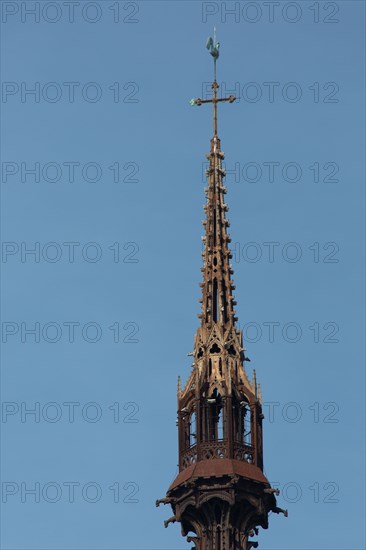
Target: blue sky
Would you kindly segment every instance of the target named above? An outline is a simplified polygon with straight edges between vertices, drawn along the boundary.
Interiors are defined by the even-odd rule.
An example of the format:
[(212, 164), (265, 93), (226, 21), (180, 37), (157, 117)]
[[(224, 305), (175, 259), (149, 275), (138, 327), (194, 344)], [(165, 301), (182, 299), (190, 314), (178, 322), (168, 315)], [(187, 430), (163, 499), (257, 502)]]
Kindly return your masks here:
[(239, 96), (235, 104), (220, 106), (219, 131), (225, 153), (238, 315), (251, 361), (248, 373), (255, 367), (263, 390), (265, 474), (282, 489), (278, 505), (289, 509), (289, 517), (271, 515), (269, 531), (260, 531), (259, 540), (262, 550), (362, 550), (365, 546), (362, 527), (364, 474), (364, 297), (363, 293), (364, 161), (364, 2), (282, 2), (271, 7), (264, 2), (103, 2), (74, 3), (73, 8), (62, 2), (2, 2), (2, 403), (2, 549), (189, 549), (177, 524), (163, 529), (171, 510), (154, 507), (177, 473), (176, 388), (178, 373), (185, 381), (190, 371), (189, 357), (198, 323), (204, 184), (202, 173), (212, 131), (211, 109), (190, 107), (189, 98), (203, 96), (212, 75), (212, 64), (204, 43), (216, 24), (221, 49), (217, 74), (222, 91)]

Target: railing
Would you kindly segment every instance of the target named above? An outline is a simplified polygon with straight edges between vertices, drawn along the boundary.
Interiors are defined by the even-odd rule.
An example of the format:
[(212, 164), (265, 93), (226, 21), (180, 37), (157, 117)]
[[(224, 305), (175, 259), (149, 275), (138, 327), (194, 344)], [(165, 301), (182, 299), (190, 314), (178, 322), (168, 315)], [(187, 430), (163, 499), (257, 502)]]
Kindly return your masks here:
[(208, 460), (213, 459), (228, 458), (228, 444), (227, 440), (216, 440), (214, 441), (202, 442), (199, 446), (199, 455), (198, 457), (197, 446), (196, 444), (192, 446), (183, 453), (182, 462), (183, 467), (185, 468), (197, 462), (197, 460)]
[(222, 458), (228, 458), (228, 440), (217, 440), (215, 441), (204, 442), (200, 444), (200, 459), (205, 460), (209, 459)]
[[(216, 459), (231, 458), (229, 455), (229, 446), (227, 440), (219, 440), (215, 441), (203, 442), (199, 444), (199, 451), (197, 448), (197, 444), (195, 444), (188, 449), (184, 451), (182, 459), (182, 465), (184, 469), (198, 461), (196, 460), (207, 460)], [(240, 461), (252, 464), (254, 463), (254, 447), (251, 445), (238, 442), (234, 442), (234, 449), (233, 458)]]
[(250, 463), (254, 463), (254, 447), (251, 445), (238, 442), (234, 442), (234, 459)]
[(197, 445), (194, 445), (184, 452), (182, 459), (182, 464), (183, 468), (186, 468), (193, 464), (197, 463)]

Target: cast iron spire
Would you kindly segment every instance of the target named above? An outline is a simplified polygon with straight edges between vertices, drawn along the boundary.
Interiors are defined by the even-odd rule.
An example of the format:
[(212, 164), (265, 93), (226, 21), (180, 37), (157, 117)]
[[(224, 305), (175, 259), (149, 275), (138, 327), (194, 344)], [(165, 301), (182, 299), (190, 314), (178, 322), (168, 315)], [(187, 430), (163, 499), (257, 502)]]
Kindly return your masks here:
[(236, 318), (234, 308), (231, 259), (226, 213), (228, 208), (224, 200), (226, 189), (223, 183), (225, 172), (221, 164), (224, 158), (217, 131), (217, 108), (219, 102), (234, 102), (236, 97), (217, 98), (216, 64), (219, 54), (219, 45), (214, 38), (208, 38), (207, 47), (214, 59), (214, 74), (212, 99), (192, 99), (191, 105), (213, 104), (213, 134), (208, 161), (205, 213), (205, 227), (203, 261), (202, 304), (201, 325), (195, 334), (192, 371), (183, 390), (179, 379), (178, 390), (179, 474), (168, 489), (167, 496), (156, 503), (171, 504), (174, 514), (164, 525), (177, 521), (181, 523), (182, 533), (190, 542), (194, 542), (196, 550), (248, 550), (259, 543), (248, 539), (258, 533), (257, 525), (267, 529), (269, 511), (288, 513), (277, 507), (275, 495), (278, 491), (271, 488), (263, 472), (262, 411), (261, 394), (254, 371), (252, 381), (248, 379), (244, 366), (245, 359), (242, 332), (235, 325)]

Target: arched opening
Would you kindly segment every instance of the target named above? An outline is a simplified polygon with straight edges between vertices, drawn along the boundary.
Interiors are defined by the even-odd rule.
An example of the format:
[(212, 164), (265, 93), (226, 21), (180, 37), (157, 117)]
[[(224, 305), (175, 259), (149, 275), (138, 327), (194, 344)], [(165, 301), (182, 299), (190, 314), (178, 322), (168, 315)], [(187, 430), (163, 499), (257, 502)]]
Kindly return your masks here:
[(213, 321), (216, 322), (217, 322), (218, 318), (218, 290), (217, 279), (215, 278), (213, 282)]
[(215, 388), (210, 397), (206, 399), (205, 408), (205, 421), (204, 432), (206, 441), (216, 441), (224, 439), (225, 432), (224, 427), (224, 412), (221, 395), (216, 388)]
[(214, 208), (213, 211), (213, 229), (214, 245), (216, 245), (216, 226), (217, 222), (216, 217), (216, 208)]
[(252, 443), (252, 419), (251, 417), (252, 415), (249, 403), (246, 402), (242, 408), (243, 424), (243, 443), (247, 445), (251, 445)]
[(223, 278), (221, 282), (222, 294), (222, 306), (223, 304), (222, 319), (225, 324), (227, 321), (227, 312), (226, 293), (226, 288), (225, 281)]
[(191, 447), (196, 444), (196, 433), (197, 435), (196, 428), (196, 412), (194, 409), (189, 418), (189, 446)]
[(235, 413), (234, 423), (235, 433), (235, 440), (239, 443), (244, 444), (249, 446), (252, 445), (252, 412), (248, 401), (246, 397), (242, 396), (240, 400), (241, 401), (237, 401), (234, 407)]
[(223, 409), (222, 406), (218, 412), (217, 423), (217, 439), (219, 440), (223, 440), (224, 438), (224, 422), (223, 413)]

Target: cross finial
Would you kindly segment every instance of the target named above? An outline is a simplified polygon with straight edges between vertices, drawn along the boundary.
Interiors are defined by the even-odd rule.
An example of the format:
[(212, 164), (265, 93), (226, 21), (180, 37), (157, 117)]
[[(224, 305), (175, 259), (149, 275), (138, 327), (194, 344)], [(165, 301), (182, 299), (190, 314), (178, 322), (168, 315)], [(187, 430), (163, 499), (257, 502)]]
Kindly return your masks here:
[(216, 29), (214, 26), (214, 37), (209, 36), (206, 43), (206, 47), (209, 51), (214, 60), (214, 79), (211, 87), (213, 91), (213, 95), (212, 99), (203, 99), (199, 98), (190, 100), (190, 104), (200, 106), (205, 103), (213, 103), (214, 127), (214, 136), (217, 136), (217, 102), (227, 102), (232, 103), (235, 101), (236, 97), (232, 95), (226, 98), (217, 98), (217, 91), (219, 86), (216, 80), (216, 64), (219, 54), (220, 43), (216, 41)]

